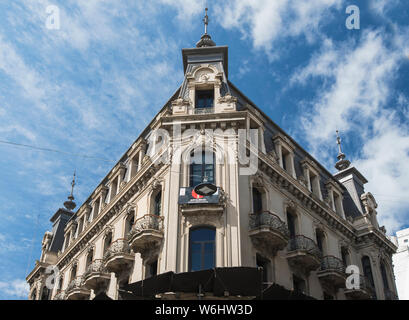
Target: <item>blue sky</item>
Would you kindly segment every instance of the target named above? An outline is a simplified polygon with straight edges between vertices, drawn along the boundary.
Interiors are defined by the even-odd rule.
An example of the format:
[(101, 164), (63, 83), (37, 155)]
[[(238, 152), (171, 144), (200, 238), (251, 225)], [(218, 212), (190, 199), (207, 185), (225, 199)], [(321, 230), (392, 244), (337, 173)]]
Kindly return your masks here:
[[(78, 205), (83, 202), (182, 82), (183, 76), (181, 49), (194, 46), (203, 32), (204, 1), (182, 0), (120, 1), (40, 0), (0, 1), (0, 140), (88, 155), (101, 159), (91, 159), (0, 144), (0, 217), (3, 221), (0, 225), (0, 299), (26, 299), (25, 276), (40, 256), (42, 235), (52, 228), (49, 219), (69, 195), (72, 172), (76, 169), (78, 179), (74, 194)], [(365, 190), (373, 193), (378, 202), (378, 217), (380, 224), (386, 226), (389, 234), (409, 225), (409, 50), (409, 5), (406, 0), (341, 0), (281, 1), (259, 0), (209, 1), (210, 33), (217, 45), (229, 45), (229, 79), (279, 125), (332, 172), (337, 153), (335, 130), (341, 130), (344, 153), (369, 180)], [(350, 30), (345, 27), (346, 9), (350, 5), (358, 5), (360, 12), (360, 30)], [(46, 29), (47, 5), (56, 5), (60, 10), (60, 30)]]

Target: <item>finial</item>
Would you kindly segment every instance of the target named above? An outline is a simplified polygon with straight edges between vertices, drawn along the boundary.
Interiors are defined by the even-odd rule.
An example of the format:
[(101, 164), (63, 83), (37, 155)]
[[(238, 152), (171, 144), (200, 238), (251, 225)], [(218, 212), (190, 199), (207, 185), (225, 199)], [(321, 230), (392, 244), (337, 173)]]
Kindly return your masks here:
[(209, 21), (209, 20), (207, 12), (208, 14), (208, 9), (206, 6), (205, 11), (205, 16), (203, 20), (205, 27), (205, 34), (207, 34), (207, 29)]
[(216, 46), (215, 42), (212, 40), (211, 39), (210, 35), (207, 34), (208, 22), (209, 24), (208, 9), (206, 5), (205, 12), (205, 16), (203, 20), (205, 28), (205, 32), (202, 36), (200, 40), (196, 45), (196, 47), (207, 47)]
[(71, 192), (69, 196), (68, 197), (69, 200), (64, 202), (64, 206), (67, 207), (65, 208), (71, 211), (76, 207), (76, 203), (72, 200), (74, 200), (73, 192), (75, 184), (76, 174), (76, 170), (74, 170), (73, 179), (71, 183)]
[(337, 129), (336, 131), (337, 138), (338, 150), (339, 152), (337, 157), (339, 161), (335, 164), (335, 168), (339, 170), (340, 171), (348, 168), (350, 164), (350, 161), (345, 159), (346, 156), (345, 155), (342, 151), (341, 144), (341, 139), (339, 135), (339, 131)]

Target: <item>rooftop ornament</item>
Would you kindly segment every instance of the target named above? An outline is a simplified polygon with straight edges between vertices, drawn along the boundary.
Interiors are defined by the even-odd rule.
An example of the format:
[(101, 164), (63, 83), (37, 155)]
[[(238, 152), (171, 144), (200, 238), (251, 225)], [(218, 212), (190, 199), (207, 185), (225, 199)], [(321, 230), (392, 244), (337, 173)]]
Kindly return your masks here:
[(339, 135), (339, 131), (338, 130), (336, 131), (337, 137), (337, 141), (339, 152), (337, 158), (338, 158), (338, 162), (335, 164), (335, 168), (339, 170), (340, 171), (347, 169), (350, 165), (350, 161), (344, 158), (346, 158), (346, 157), (344, 153), (342, 152), (341, 143), (341, 139)]
[(74, 171), (73, 179), (71, 185), (72, 186), (70, 195), (68, 197), (68, 201), (65, 201), (64, 204), (65, 208), (70, 211), (71, 211), (76, 207), (76, 203), (72, 200), (74, 200), (73, 192), (75, 184), (75, 182), (76, 172)]
[(216, 44), (207, 33), (207, 29), (209, 21), (209, 18), (207, 12), (208, 12), (208, 8), (205, 8), (205, 16), (203, 20), (205, 28), (205, 33), (204, 33), (199, 41), (196, 45), (197, 48), (204, 47), (209, 47), (216, 46)]

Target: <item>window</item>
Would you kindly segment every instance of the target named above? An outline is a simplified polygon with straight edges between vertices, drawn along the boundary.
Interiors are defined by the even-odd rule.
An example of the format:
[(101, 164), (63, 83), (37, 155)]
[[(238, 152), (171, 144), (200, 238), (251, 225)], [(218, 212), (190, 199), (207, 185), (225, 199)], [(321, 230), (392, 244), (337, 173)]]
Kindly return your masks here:
[(387, 276), (386, 269), (384, 263), (381, 263), (380, 269), (381, 267), (381, 272), (384, 288), (384, 290), (389, 290), (389, 286)]
[(158, 263), (158, 261), (156, 260), (151, 263), (147, 265), (147, 269), (148, 273), (147, 277), (152, 277), (157, 275)]
[(262, 198), (262, 194), (258, 189), (253, 187), (252, 189), (253, 203), (253, 213), (261, 213), (263, 209)]
[(88, 253), (86, 261), (86, 269), (92, 264), (93, 258), (93, 250), (92, 250)]
[(76, 278), (77, 270), (77, 265), (75, 264), (72, 269), (71, 272), (71, 281), (75, 279)]
[(203, 227), (201, 228), (193, 229), (190, 233), (190, 264), (189, 271), (196, 271), (208, 269), (211, 269), (215, 267), (215, 228)]
[(406, 239), (405, 238), (404, 243), (407, 243), (408, 241), (408, 239)]
[(344, 266), (348, 266), (349, 264), (349, 253), (347, 248), (345, 247), (341, 247), (341, 254), (342, 260), (344, 264)]
[(64, 280), (63, 276), (60, 276), (59, 280), (58, 289), (58, 290), (62, 290), (63, 286), (63, 280)]
[(196, 91), (196, 108), (213, 108), (214, 96), (214, 91), (212, 90), (198, 90), (200, 91)]
[(363, 258), (362, 256), (362, 262), (363, 272), (364, 274), (368, 279), (370, 283), (374, 288), (375, 286), (372, 272), (370, 260), (368, 256), (364, 256)]
[(305, 293), (306, 291), (306, 285), (305, 280), (302, 279), (294, 275), (293, 276), (293, 285), (294, 291), (302, 293)]
[(190, 187), (194, 187), (203, 182), (206, 176), (208, 183), (215, 183), (214, 173), (215, 155), (213, 152), (207, 152), (203, 150), (200, 152), (192, 152), (191, 157), (193, 157), (190, 167)]
[(295, 228), (296, 221), (296, 217), (294, 215), (287, 211), (287, 221), (288, 227), (290, 234), (290, 238), (295, 238), (296, 234), (296, 226)]
[(110, 246), (112, 242), (112, 232), (109, 232), (106, 236), (104, 242), (104, 254), (107, 251)]
[(44, 286), (42, 291), (41, 300), (49, 300), (51, 291), (45, 286)]
[(323, 252), (324, 254), (324, 244), (325, 238), (324, 234), (321, 230), (317, 229), (316, 232), (316, 239), (317, 245), (322, 254)]
[(134, 211), (131, 211), (131, 212), (127, 218), (126, 220), (125, 227), (125, 237), (130, 232), (135, 222), (135, 220), (134, 215), (135, 215)]
[(161, 204), (162, 194), (161, 190), (159, 190), (154, 199), (154, 210), (153, 214), (156, 215), (160, 216), (161, 212)]
[(259, 267), (263, 268), (263, 282), (265, 286), (268, 286), (268, 277), (270, 261), (267, 259), (257, 254), (256, 259), (256, 263), (257, 267)]

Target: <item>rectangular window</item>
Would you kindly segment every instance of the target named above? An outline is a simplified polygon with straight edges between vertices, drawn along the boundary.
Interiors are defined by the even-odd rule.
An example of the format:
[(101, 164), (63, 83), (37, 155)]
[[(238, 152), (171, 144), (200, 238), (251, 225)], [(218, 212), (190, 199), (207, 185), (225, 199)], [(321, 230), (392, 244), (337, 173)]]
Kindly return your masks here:
[(196, 92), (196, 108), (213, 108), (214, 100), (214, 91), (212, 90), (202, 90)]

